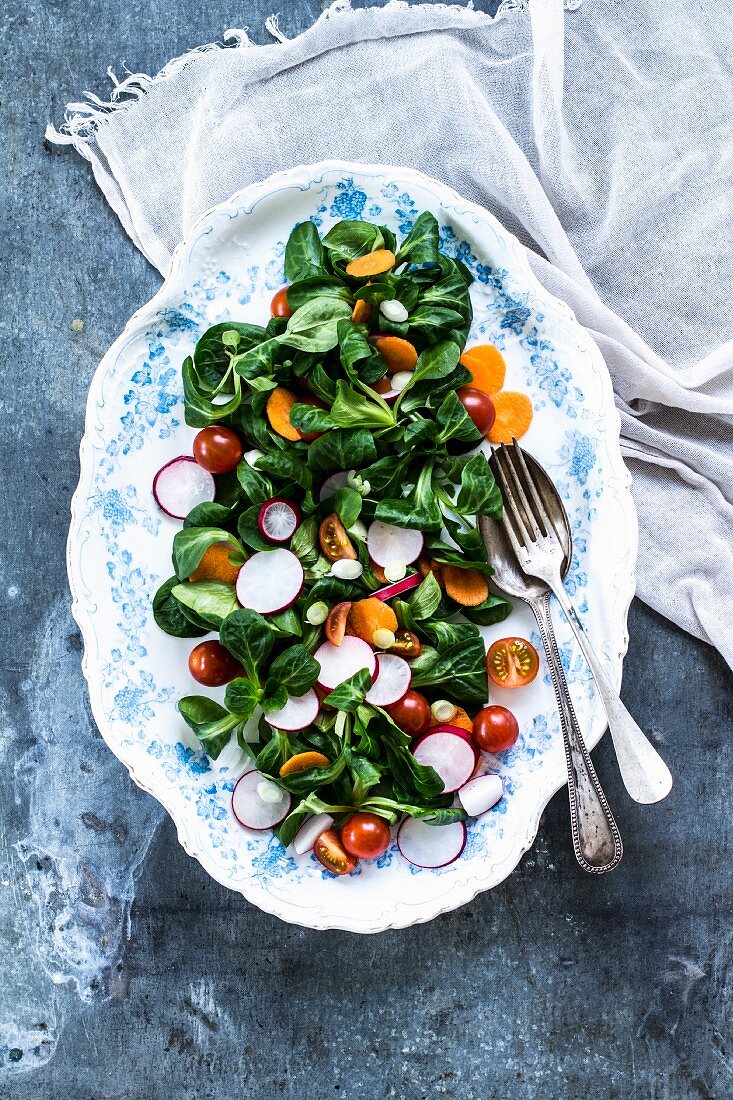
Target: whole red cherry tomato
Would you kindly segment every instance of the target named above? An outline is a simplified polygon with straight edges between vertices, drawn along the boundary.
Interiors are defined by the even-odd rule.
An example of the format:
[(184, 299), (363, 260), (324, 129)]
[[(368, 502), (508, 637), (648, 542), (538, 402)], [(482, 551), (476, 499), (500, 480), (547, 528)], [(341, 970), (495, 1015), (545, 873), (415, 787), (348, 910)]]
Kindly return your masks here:
[(519, 733), (519, 728), (517, 720), (513, 713), (503, 706), (497, 705), (490, 705), (478, 712), (473, 721), (473, 737), (481, 750), (488, 753), (500, 752), (512, 746), (517, 740)]
[(374, 814), (366, 812), (358, 812), (341, 828), (341, 842), (346, 851), (358, 858), (368, 860), (377, 858), (386, 851), (390, 843), (390, 830), (385, 820)]
[(427, 730), (431, 721), (431, 714), (429, 702), (420, 692), (410, 689), (399, 701), (384, 708), (398, 727), (405, 733), (412, 737), (419, 736)]
[(287, 292), (288, 288), (287, 286), (280, 289), (274, 296), (271, 303), (271, 315), (275, 317), (290, 318), (294, 312), (290, 307), (287, 300)]
[(193, 443), (193, 453), (197, 463), (211, 474), (223, 474), (235, 469), (241, 459), (243, 451), (242, 444), (236, 433), (231, 429), (217, 425), (211, 425), (201, 430), (196, 436)]
[(469, 386), (464, 386), (457, 390), (457, 395), (466, 412), (482, 435), (486, 435), (493, 425), (495, 418), (495, 410), (493, 402), (489, 396), (476, 388)]
[(244, 675), (242, 667), (223, 645), (214, 639), (200, 643), (192, 650), (189, 656), (189, 670), (193, 678), (199, 683), (205, 686), (214, 687), (225, 685), (238, 676)]

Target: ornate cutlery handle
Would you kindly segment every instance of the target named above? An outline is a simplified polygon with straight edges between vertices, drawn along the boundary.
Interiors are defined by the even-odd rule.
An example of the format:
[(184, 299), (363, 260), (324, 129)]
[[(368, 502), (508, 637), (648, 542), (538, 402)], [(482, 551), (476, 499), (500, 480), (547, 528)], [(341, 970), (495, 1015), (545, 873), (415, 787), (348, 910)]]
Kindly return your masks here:
[(636, 802), (643, 804), (653, 804), (665, 798), (672, 788), (673, 780), (666, 764), (623, 704), (617, 692), (610, 682), (561, 583), (559, 587), (553, 585), (553, 590), (575, 634), (581, 649), (594, 677), (605, 709), (622, 779), (629, 794)]
[(550, 615), (550, 593), (531, 602), (545, 649), (559, 711), (566, 753), (572, 836), (576, 858), (581, 867), (589, 873), (600, 874), (613, 870), (621, 860), (623, 853), (621, 837), (584, 742), (577, 720), (565, 677)]

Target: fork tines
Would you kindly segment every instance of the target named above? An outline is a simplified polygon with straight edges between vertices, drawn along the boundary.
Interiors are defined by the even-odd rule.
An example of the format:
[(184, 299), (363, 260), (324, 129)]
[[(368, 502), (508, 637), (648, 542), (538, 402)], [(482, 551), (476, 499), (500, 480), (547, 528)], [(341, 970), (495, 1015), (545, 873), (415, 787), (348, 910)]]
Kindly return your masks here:
[(515, 550), (522, 546), (527, 547), (547, 538), (561, 542), (543, 502), (540, 490), (528, 467), (525, 457), (517, 441), (513, 438), (511, 447), (501, 444), (491, 452), (490, 464), (503, 495), (505, 507), (502, 522)]

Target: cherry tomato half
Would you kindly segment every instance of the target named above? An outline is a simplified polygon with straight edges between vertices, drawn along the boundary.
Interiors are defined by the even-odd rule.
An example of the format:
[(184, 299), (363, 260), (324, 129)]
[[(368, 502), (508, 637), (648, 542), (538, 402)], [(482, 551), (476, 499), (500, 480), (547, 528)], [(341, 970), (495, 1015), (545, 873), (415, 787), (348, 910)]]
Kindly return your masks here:
[(486, 435), (493, 425), (495, 418), (495, 410), (493, 402), (489, 396), (476, 388), (469, 386), (458, 388), (457, 395), (466, 412), (482, 435)]
[(421, 653), (421, 644), (419, 638), (413, 632), (403, 629), (395, 631), (395, 643), (387, 652), (398, 655), (409, 661), (418, 658)]
[(290, 318), (294, 312), (290, 307), (287, 300), (287, 292), (288, 288), (287, 286), (280, 289), (274, 296), (271, 303), (271, 315), (275, 317)]
[(313, 851), (315, 856), (324, 867), (333, 874), (338, 875), (348, 874), (355, 870), (358, 861), (354, 856), (347, 852), (342, 844), (338, 834), (335, 830), (329, 829), (319, 836), (315, 843)]
[(328, 560), (333, 562), (343, 559), (356, 560), (358, 555), (351, 542), (341, 521), (336, 513), (332, 513), (323, 520), (319, 529), (319, 541), (323, 552)]
[(368, 860), (377, 858), (386, 851), (390, 843), (390, 830), (385, 820), (374, 814), (366, 812), (361, 812), (356, 814), (341, 828), (341, 842), (346, 851), (358, 858)]
[(511, 747), (517, 740), (519, 733), (518, 721), (511, 711), (501, 705), (489, 705), (478, 712), (474, 719), (472, 731), (475, 740), (481, 750), (488, 753), (500, 752)]
[(431, 721), (431, 710), (427, 699), (418, 691), (410, 689), (399, 701), (384, 708), (398, 727), (405, 733), (412, 737), (419, 736), (427, 730)]
[(539, 657), (533, 645), (524, 638), (502, 638), (492, 644), (487, 654), (486, 661), (488, 675), (497, 686), (507, 688), (517, 688), (531, 683), (536, 677), (539, 666)]
[(340, 646), (344, 639), (348, 616), (352, 607), (352, 601), (342, 601), (332, 607), (324, 624), (324, 632), (329, 642), (336, 646)]
[(231, 471), (237, 466), (241, 459), (243, 451), (241, 441), (235, 432), (228, 428), (217, 425), (211, 425), (201, 430), (196, 436), (193, 443), (193, 453), (197, 463), (211, 474), (223, 474)]
[(205, 686), (214, 687), (225, 685), (235, 678), (244, 674), (242, 667), (223, 645), (214, 639), (198, 644), (191, 652), (189, 656), (189, 670), (193, 678), (199, 683)]

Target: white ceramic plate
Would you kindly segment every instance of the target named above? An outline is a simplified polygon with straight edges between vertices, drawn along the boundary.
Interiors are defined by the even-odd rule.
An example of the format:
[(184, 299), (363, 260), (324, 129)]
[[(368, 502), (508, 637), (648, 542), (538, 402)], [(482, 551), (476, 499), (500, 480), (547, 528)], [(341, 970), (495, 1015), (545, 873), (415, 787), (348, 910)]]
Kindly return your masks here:
[[(94, 715), (103, 737), (137, 783), (163, 803), (176, 823), (181, 844), (216, 879), (270, 913), (304, 926), (372, 932), (419, 923), (461, 905), (505, 879), (534, 839), (543, 807), (565, 780), (565, 762), (557, 713), (545, 663), (534, 685), (516, 692), (493, 691), (493, 701), (509, 704), (520, 720), (521, 736), (514, 748), (485, 763), (502, 774), (507, 795), (493, 811), (470, 823), (467, 847), (459, 861), (441, 870), (418, 870), (402, 859), (394, 844), (382, 858), (344, 879), (334, 879), (310, 856), (296, 858), (271, 835), (242, 830), (230, 812), (230, 792), (244, 762), (234, 746), (211, 763), (176, 711), (176, 700), (193, 689), (185, 661), (192, 643), (164, 636), (152, 620), (151, 597), (171, 571), (171, 540), (179, 525), (161, 514), (151, 496), (152, 475), (169, 457), (190, 452), (194, 431), (184, 426), (180, 365), (206, 327), (228, 318), (263, 323), (273, 294), (283, 283), (284, 244), (294, 224), (310, 217), (322, 231), (343, 217), (376, 220), (404, 236), (421, 210), (431, 210), (440, 221), (444, 250), (463, 259), (477, 279), (471, 289), (475, 316), (470, 342), (492, 342), (502, 349), (508, 365), (506, 387), (530, 394), (536, 419), (522, 443), (543, 462), (563, 495), (574, 530), (575, 551), (568, 583), (578, 609), (614, 683), (620, 683), (637, 543), (636, 519), (618, 443), (619, 425), (608, 374), (599, 352), (565, 305), (550, 296), (533, 277), (519, 243), (488, 213), (437, 182), (409, 169), (330, 162), (294, 168), (246, 189), (203, 216), (177, 251), (167, 281), (150, 303), (136, 313), (97, 369), (89, 395), (79, 485), (73, 500), (67, 559), (75, 614), (85, 641), (84, 664)], [(558, 610), (557, 633), (579, 719), (589, 747), (596, 744), (606, 725), (588, 672)], [(542, 649), (529, 611), (521, 607), (506, 623), (485, 630), (487, 642), (510, 633), (528, 636)]]

